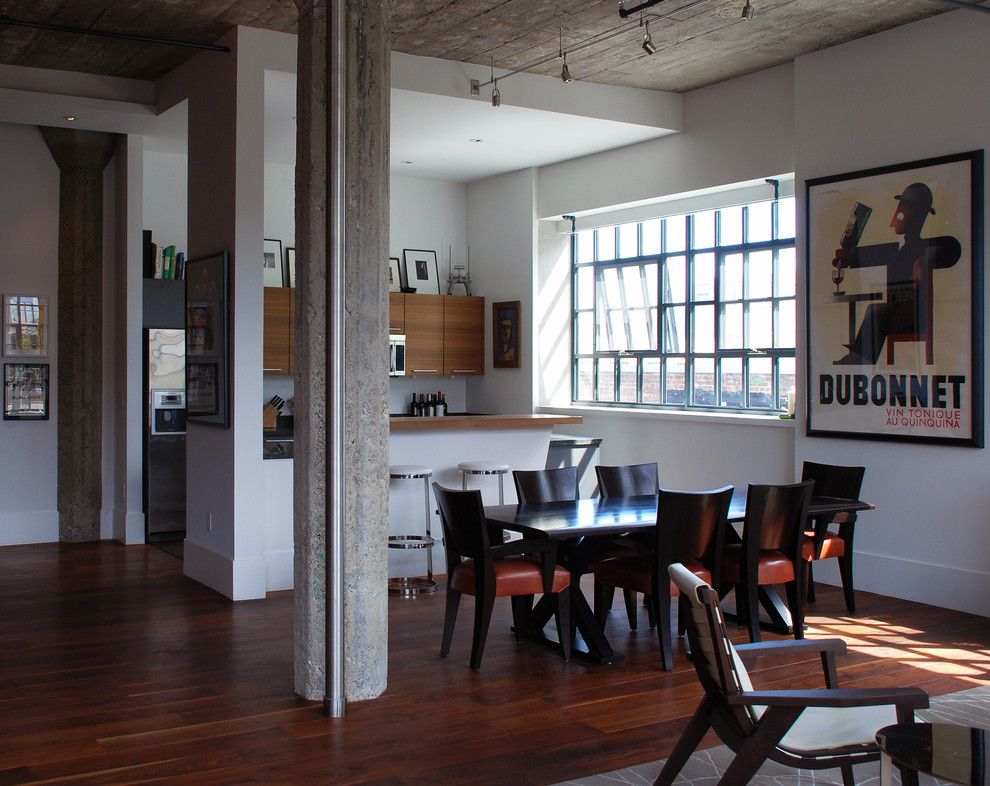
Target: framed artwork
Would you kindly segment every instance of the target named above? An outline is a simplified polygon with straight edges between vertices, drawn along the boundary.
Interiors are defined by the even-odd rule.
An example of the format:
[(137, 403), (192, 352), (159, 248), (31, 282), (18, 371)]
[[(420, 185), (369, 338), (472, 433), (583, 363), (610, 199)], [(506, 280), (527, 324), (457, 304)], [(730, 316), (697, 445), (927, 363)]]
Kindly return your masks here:
[(186, 272), (186, 364), (187, 420), (228, 428), (229, 424), (229, 320), (228, 253), (225, 251), (187, 261)]
[(498, 368), (520, 368), (520, 301), (493, 302), (493, 367)]
[(286, 265), (285, 276), (286, 286), (291, 287), (296, 287), (296, 256), (294, 247), (286, 247)]
[(3, 420), (49, 420), (49, 365), (33, 363), (4, 363), (4, 379)]
[(983, 277), (982, 272), (983, 152), (975, 151), (807, 181), (808, 435), (816, 436), (912, 441), (983, 447)]
[(270, 239), (265, 239), (263, 254), (263, 279), (265, 287), (286, 287), (284, 276), (282, 258), (282, 245), (280, 240)]
[(7, 294), (3, 298), (3, 354), (12, 357), (46, 357), (48, 353), (48, 298), (43, 296)]
[(415, 292), (422, 294), (440, 294), (437, 258), (436, 252), (428, 250), (404, 249), (403, 251), (406, 288), (413, 288)]
[(395, 257), (389, 257), (389, 292), (400, 292), (403, 285), (402, 283), (400, 271), (400, 260)]

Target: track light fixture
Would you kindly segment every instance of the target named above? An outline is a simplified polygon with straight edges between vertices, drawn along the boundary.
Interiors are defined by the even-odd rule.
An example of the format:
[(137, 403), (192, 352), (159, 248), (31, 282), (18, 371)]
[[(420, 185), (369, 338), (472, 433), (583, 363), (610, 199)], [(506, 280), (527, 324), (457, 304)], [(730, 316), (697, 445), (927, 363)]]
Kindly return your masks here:
[(645, 24), (646, 31), (642, 43), (642, 48), (647, 55), (652, 55), (658, 50), (652, 41), (651, 35), (649, 29), (649, 24), (648, 20)]
[(754, 9), (751, 4), (750, 0), (746, 0), (744, 7), (742, 10), (741, 17), (744, 20), (749, 21), (753, 19), (754, 13)]
[(568, 67), (566, 59), (566, 53), (563, 53), (563, 64), (561, 72), (561, 81), (565, 84), (571, 83), (573, 80)]
[(491, 103), (492, 107), (499, 107), (501, 102), (500, 92), (499, 92), (496, 79), (494, 73), (494, 62), (492, 57), (491, 60), (491, 82), (493, 86), (493, 89), (491, 97)]

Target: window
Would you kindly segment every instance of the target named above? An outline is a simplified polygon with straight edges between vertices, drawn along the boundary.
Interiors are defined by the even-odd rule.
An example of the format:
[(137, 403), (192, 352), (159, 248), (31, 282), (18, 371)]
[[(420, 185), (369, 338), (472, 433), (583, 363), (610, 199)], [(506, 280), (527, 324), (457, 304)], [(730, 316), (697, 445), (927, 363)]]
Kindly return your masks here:
[(771, 413), (785, 408), (795, 380), (796, 290), (793, 197), (577, 232), (572, 237), (573, 283), (573, 398), (575, 402), (654, 408), (730, 410)]

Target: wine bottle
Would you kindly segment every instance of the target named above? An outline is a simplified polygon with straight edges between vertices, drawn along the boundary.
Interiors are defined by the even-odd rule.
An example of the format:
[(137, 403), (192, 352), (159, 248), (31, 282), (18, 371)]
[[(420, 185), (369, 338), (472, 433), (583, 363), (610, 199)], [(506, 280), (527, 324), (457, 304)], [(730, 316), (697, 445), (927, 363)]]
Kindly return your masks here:
[(443, 395), (442, 391), (438, 391), (437, 396), (438, 405), (437, 406), (437, 416), (447, 416), (447, 407), (445, 399)]
[(419, 410), (418, 414), (421, 416), (427, 416), (425, 397), (424, 394), (419, 394)]
[(418, 415), (417, 398), (416, 393), (412, 393), (412, 400), (409, 407), (409, 415), (414, 416)]

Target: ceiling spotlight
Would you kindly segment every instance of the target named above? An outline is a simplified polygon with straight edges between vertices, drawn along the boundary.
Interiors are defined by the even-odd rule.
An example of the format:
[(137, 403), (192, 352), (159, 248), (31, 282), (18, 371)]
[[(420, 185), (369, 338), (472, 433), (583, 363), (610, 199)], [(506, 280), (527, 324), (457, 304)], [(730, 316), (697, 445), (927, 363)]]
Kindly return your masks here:
[(646, 32), (643, 39), (642, 48), (647, 55), (652, 55), (658, 50), (652, 40), (649, 28), (649, 22), (646, 22)]
[(741, 18), (748, 21), (752, 20), (754, 15), (754, 9), (750, 2), (750, 0), (746, 0), (744, 7), (741, 14)]
[(573, 80), (568, 67), (566, 59), (566, 51), (563, 55), (563, 64), (561, 72), (561, 79), (564, 84), (571, 83)]
[(74, 115), (70, 114), (63, 116), (64, 120), (68, 122), (72, 122), (76, 120), (78, 118)]
[(500, 93), (497, 86), (497, 79), (493, 83), (493, 89), (491, 97), (491, 103), (492, 107), (499, 107), (501, 102)]

